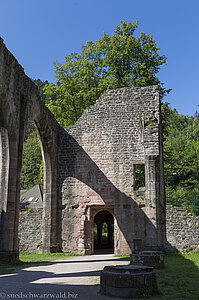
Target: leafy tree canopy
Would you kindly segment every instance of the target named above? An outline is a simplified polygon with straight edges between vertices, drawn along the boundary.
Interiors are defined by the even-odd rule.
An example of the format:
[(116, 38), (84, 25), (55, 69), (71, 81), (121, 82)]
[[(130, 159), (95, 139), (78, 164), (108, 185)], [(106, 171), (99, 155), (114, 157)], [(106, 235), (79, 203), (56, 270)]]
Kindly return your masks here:
[(157, 76), (160, 66), (166, 64), (166, 57), (158, 54), (159, 50), (154, 39), (148, 34), (141, 32), (139, 37), (135, 37), (134, 33), (138, 26), (138, 22), (130, 22), (122, 21), (115, 29), (111, 36), (104, 32), (103, 37), (95, 42), (89, 41), (81, 47), (80, 53), (72, 53), (65, 56), (64, 65), (57, 61), (53, 62), (56, 82), (53, 84), (46, 84), (44, 88), (44, 93), (49, 102), (47, 105), (62, 126), (74, 124), (84, 111), (86, 109), (93, 105), (98, 98), (108, 89), (112, 89), (124, 87), (155, 85), (159, 86), (161, 97), (170, 91), (163, 88), (163, 83), (161, 83)]
[(43, 101), (46, 105), (48, 102), (48, 100), (46, 96), (43, 92), (43, 89), (46, 84), (50, 84), (49, 83), (46, 79), (46, 81), (43, 81), (39, 79), (32, 79), (32, 80), (38, 87), (39, 92), (42, 103)]
[[(139, 37), (135, 37), (135, 32), (138, 27), (138, 22), (130, 22), (122, 21), (115, 29), (112, 35), (104, 33), (101, 39), (97, 40), (96, 42), (90, 41), (81, 47), (80, 53), (73, 53), (66, 55), (63, 65), (57, 61), (53, 62), (56, 82), (54, 84), (42, 81), (38, 79), (34, 81), (38, 86), (42, 100), (54, 114), (58, 121), (63, 126), (72, 125), (80, 117), (84, 110), (88, 108), (108, 89), (137, 86), (158, 85), (160, 90), (161, 98), (170, 91), (165, 89), (158, 78), (157, 74), (161, 66), (166, 64), (166, 57), (159, 54), (159, 50), (154, 39), (148, 34), (141, 32)], [(162, 103), (162, 115), (164, 143), (165, 179), (166, 183), (167, 203), (187, 207), (187, 204), (193, 207), (193, 197), (199, 194), (199, 114), (197, 113), (192, 117), (181, 115), (175, 109), (171, 109), (168, 103)], [(41, 155), (38, 140), (32, 127), (31, 127), (24, 144), (22, 179), (22, 188), (26, 188), (42, 181), (42, 170)]]
[(164, 143), (164, 148), (165, 178), (167, 198), (167, 203), (182, 206), (192, 210), (196, 205), (198, 208), (198, 214), (199, 212), (199, 117), (198, 113), (191, 117), (178, 114), (178, 112), (174, 109), (173, 111), (169, 106), (167, 102), (162, 105), (163, 125), (163, 131), (165, 140)]

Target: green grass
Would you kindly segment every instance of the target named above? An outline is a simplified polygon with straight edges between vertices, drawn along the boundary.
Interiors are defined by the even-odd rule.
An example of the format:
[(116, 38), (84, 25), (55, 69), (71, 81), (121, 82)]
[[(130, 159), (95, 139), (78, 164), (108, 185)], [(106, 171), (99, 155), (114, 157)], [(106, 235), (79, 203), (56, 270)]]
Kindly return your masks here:
[(40, 254), (36, 253), (26, 253), (24, 252), (19, 254), (19, 260), (24, 263), (32, 263), (49, 262), (58, 259), (66, 257), (77, 256), (81, 256), (80, 254), (68, 253), (44, 253)]
[(130, 255), (113, 255), (116, 257), (128, 259), (130, 259)]
[(25, 253), (25, 252), (19, 254), (19, 261), (16, 263), (10, 263), (6, 262), (4, 263), (0, 263), (0, 274), (9, 273), (7, 272), (12, 272), (17, 269), (20, 268), (34, 264), (39, 263), (45, 263), (53, 261), (61, 258), (75, 256), (80, 256), (82, 255), (71, 253), (44, 253), (40, 254), (36, 253)]
[[(183, 253), (185, 254), (165, 255), (165, 269), (156, 270), (156, 275), (157, 277), (159, 294), (156, 297), (155, 295), (150, 299), (177, 300), (199, 300), (199, 253)], [(46, 263), (58, 259), (71, 256), (77, 256), (72, 253), (46, 253), (42, 254), (30, 253), (20, 253), (20, 259), (17, 264), (7, 263), (0, 264), (0, 273), (5, 273), (12, 272), (18, 269), (32, 264), (41, 263)], [(129, 256), (123, 255), (118, 257), (125, 258), (129, 258)]]
[[(158, 284), (158, 292), (151, 297), (151, 299), (176, 300), (185, 300), (183, 299), (192, 300), (199, 300), (199, 253), (180, 253), (182, 254), (165, 255), (165, 269), (155, 270)], [(124, 255), (118, 255), (118, 257), (124, 258), (128, 258), (130, 256)], [(142, 300), (148, 297), (141, 297)]]
[(185, 299), (194, 300), (199, 300), (199, 253), (184, 253), (186, 254), (165, 255), (165, 269), (156, 270), (156, 274), (158, 283), (158, 290), (163, 295), (159, 297), (159, 299), (172, 300), (177, 300), (177, 299), (181, 300)]

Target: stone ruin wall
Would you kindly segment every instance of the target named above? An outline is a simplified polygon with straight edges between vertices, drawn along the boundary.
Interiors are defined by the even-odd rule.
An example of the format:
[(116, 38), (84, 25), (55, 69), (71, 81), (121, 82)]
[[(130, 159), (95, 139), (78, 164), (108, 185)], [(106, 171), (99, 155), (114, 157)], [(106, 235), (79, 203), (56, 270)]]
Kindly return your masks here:
[[(158, 88), (153, 86), (141, 88), (123, 88), (106, 92), (75, 124), (60, 131), (59, 169), (59, 194), (62, 226), (60, 226), (61, 238), (60, 242), (64, 251), (76, 251), (80, 253), (93, 253), (93, 240), (92, 231), (95, 213), (103, 209), (112, 212), (115, 218), (114, 230), (115, 253), (120, 254), (131, 253), (133, 239), (139, 238), (143, 240), (144, 246), (148, 248), (162, 246), (164, 237), (164, 194), (160, 186), (162, 178), (160, 164), (161, 149), (160, 132), (160, 106)], [(137, 196), (134, 188), (135, 180), (134, 173), (136, 164), (145, 164), (146, 190), (144, 197)], [(150, 119), (150, 126), (146, 121)]]
[(20, 252), (39, 252), (41, 244), (42, 244), (42, 233), (41, 229), (42, 223), (42, 208), (28, 208), (28, 209), (21, 211), (20, 210), (19, 223), (19, 232), (18, 236), (19, 240), (19, 248)]
[[(59, 244), (64, 251), (68, 251), (85, 253), (92, 250), (92, 229), (94, 215), (103, 208), (115, 215), (115, 247), (117, 253), (129, 252), (133, 238), (138, 237), (144, 237), (147, 228), (150, 238), (158, 232), (153, 231), (152, 221), (154, 225), (156, 217), (154, 209), (150, 210), (152, 204), (146, 202), (146, 197), (159, 195), (146, 184), (147, 193), (145, 199), (136, 195), (134, 188), (134, 164), (141, 163), (149, 163), (148, 158), (151, 154), (158, 156), (160, 152), (157, 126), (159, 117), (157, 99), (155, 101), (156, 88), (152, 87), (148, 88), (138, 89), (122, 89), (109, 92), (98, 100), (97, 104), (88, 110), (75, 125), (60, 130), (60, 145), (59, 158), (60, 162), (59, 173), (59, 204), (58, 208), (59, 232), (60, 237)], [(167, 242), (165, 249), (169, 252), (176, 250), (182, 251), (199, 250), (199, 217), (194, 217), (184, 209), (167, 206), (166, 213)], [(20, 251), (40, 251), (41, 234), (42, 209), (33, 209), (20, 212), (19, 233), (19, 243)], [(140, 120), (154, 114), (156, 110), (157, 124), (152, 126), (144, 126)], [(146, 165), (146, 168), (152, 168), (152, 165)], [(148, 110), (142, 103), (149, 106)], [(150, 186), (154, 180), (149, 180)], [(153, 95), (151, 98), (151, 90)], [(162, 220), (164, 221), (164, 214)]]
[[(14, 170), (12, 165), (21, 160), (20, 153), (14, 150), (16, 145), (22, 145), (22, 137), (30, 122), (35, 119), (45, 154), (50, 160), (46, 168), (48, 177), (53, 180), (46, 183), (43, 217), (44, 223), (42, 221), (42, 209), (24, 211), (20, 213), (19, 241), (21, 251), (37, 251), (43, 239), (45, 251), (57, 245), (57, 236), (60, 246), (65, 251), (92, 252), (92, 238), (91, 229), (94, 215), (103, 208), (115, 215), (115, 249), (118, 254), (128, 252), (132, 246), (132, 240), (137, 237), (143, 239), (146, 246), (162, 245), (164, 241), (164, 200), (163, 181), (163, 167), (162, 162), (160, 108), (157, 87), (149, 87), (128, 89), (128, 88), (110, 91), (103, 95), (91, 109), (82, 116), (75, 126), (65, 129), (61, 129), (52, 115), (40, 101), (37, 88), (24, 73), (22, 68), (5, 46), (0, 37), (0, 62), (1, 68), (0, 81), (1, 111), (1, 130), (2, 143), (5, 144), (4, 135), (6, 130), (12, 142), (11, 153), (12, 160), (9, 167), (13, 170), (13, 179), (17, 179), (17, 175), (21, 170)], [(198, 250), (199, 238), (199, 220), (182, 209), (167, 207), (167, 235), (169, 244), (179, 250)], [(1, 205), (8, 215), (8, 220), (5, 231), (1, 237), (1, 254), (17, 254), (17, 236), (13, 236), (17, 230), (18, 222), (9, 222), (18, 209), (18, 201), (13, 201), (19, 193), (19, 188), (13, 180), (13, 191), (9, 182), (8, 203), (4, 200)], [(134, 188), (135, 181), (134, 174), (134, 164), (145, 164), (146, 178), (146, 191), (144, 197), (137, 196)], [(57, 214), (57, 171), (56, 162), (57, 146), (60, 146), (59, 152), (60, 165), (59, 172), (59, 202)], [(5, 193), (4, 175), (1, 184), (2, 199), (6, 200)], [(3, 151), (2, 160), (6, 166), (6, 158)], [(56, 141), (60, 129), (60, 145)], [(16, 140), (12, 140), (16, 133)], [(43, 237), (41, 231), (43, 226)]]
[[(166, 214), (166, 231), (167, 235), (168, 243), (165, 250), (168, 252), (174, 252), (175, 248), (179, 251), (199, 251), (199, 216), (196, 217), (184, 209), (178, 207), (174, 207), (170, 205), (167, 205)], [(31, 252), (35, 252), (39, 251), (39, 247), (41, 242), (41, 230), (42, 208), (36, 209), (32, 208), (31, 210), (27, 211), (20, 211), (19, 232), (19, 249), (22, 253), (24, 251)]]
[(59, 125), (52, 114), (40, 99), (38, 88), (27, 75), (26, 76), (22, 67), (11, 53), (6, 47), (0, 37), (0, 225), (0, 260), (18, 260), (18, 238), (20, 186), (20, 181), (22, 161), (23, 143), (26, 132), (32, 122), (35, 124), (40, 142), (44, 165), (44, 192), (43, 197), (44, 201), (43, 210), (42, 228), (43, 252), (49, 252), (56, 247), (57, 241), (57, 233), (56, 228), (57, 218), (57, 152)]
[(184, 209), (179, 207), (174, 207), (170, 205), (167, 205), (166, 216), (167, 214), (167, 220), (166, 224), (167, 228), (167, 239), (168, 243), (167, 244), (166, 249), (168, 252), (172, 252), (171, 245), (179, 251), (199, 251), (199, 216), (193, 216), (191, 213)]

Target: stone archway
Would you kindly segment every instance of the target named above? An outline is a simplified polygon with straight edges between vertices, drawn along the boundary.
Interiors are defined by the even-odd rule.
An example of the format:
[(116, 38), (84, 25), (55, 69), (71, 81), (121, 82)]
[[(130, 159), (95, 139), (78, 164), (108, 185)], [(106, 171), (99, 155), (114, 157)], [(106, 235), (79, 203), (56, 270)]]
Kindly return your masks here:
[[(9, 102), (6, 93), (5, 85), (4, 87), (1, 81), (0, 84), (0, 260), (18, 260), (18, 240), (17, 231), (19, 203), (15, 200), (19, 198), (20, 182), (20, 174), (18, 171), (21, 162), (19, 152), (20, 154), (20, 141), (23, 136), (20, 136), (21, 132), (21, 126), (19, 126), (18, 131), (16, 130), (15, 123), (12, 113), (11, 103)], [(17, 111), (20, 115), (21, 110)]]
[(44, 177), (43, 188), (43, 212), (42, 235), (42, 252), (51, 252), (58, 251), (58, 245), (57, 238), (58, 240), (57, 227), (57, 175), (58, 163), (57, 159), (58, 149), (58, 132), (53, 130), (53, 125), (49, 127), (50, 121), (44, 114), (40, 114), (40, 115), (36, 117), (34, 121), (37, 132), (39, 138), (42, 156), (43, 162)]
[(114, 218), (112, 214), (109, 211), (105, 210), (101, 210), (95, 215), (94, 220), (94, 252), (114, 252)]
[(23, 69), (18, 63), (14, 57), (7, 49), (4, 44), (0, 37), (0, 158), (0, 248), (0, 260), (18, 260), (18, 232), (19, 212), (20, 182), (22, 162), (23, 143), (25, 134), (30, 123), (35, 123), (40, 141), (44, 165), (44, 200), (42, 224), (42, 252), (51, 252), (56, 250), (58, 237), (57, 234), (57, 163), (58, 147), (59, 125), (51, 113), (40, 100), (38, 89), (36, 85), (25, 75)]

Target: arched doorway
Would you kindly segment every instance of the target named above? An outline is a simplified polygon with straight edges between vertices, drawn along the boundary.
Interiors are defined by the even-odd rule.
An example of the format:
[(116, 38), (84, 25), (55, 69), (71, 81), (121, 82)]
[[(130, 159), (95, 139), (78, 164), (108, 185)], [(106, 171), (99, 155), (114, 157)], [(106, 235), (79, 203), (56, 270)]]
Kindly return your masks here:
[(108, 211), (104, 210), (99, 212), (95, 215), (94, 222), (94, 253), (113, 253), (114, 251), (114, 218), (112, 214)]

